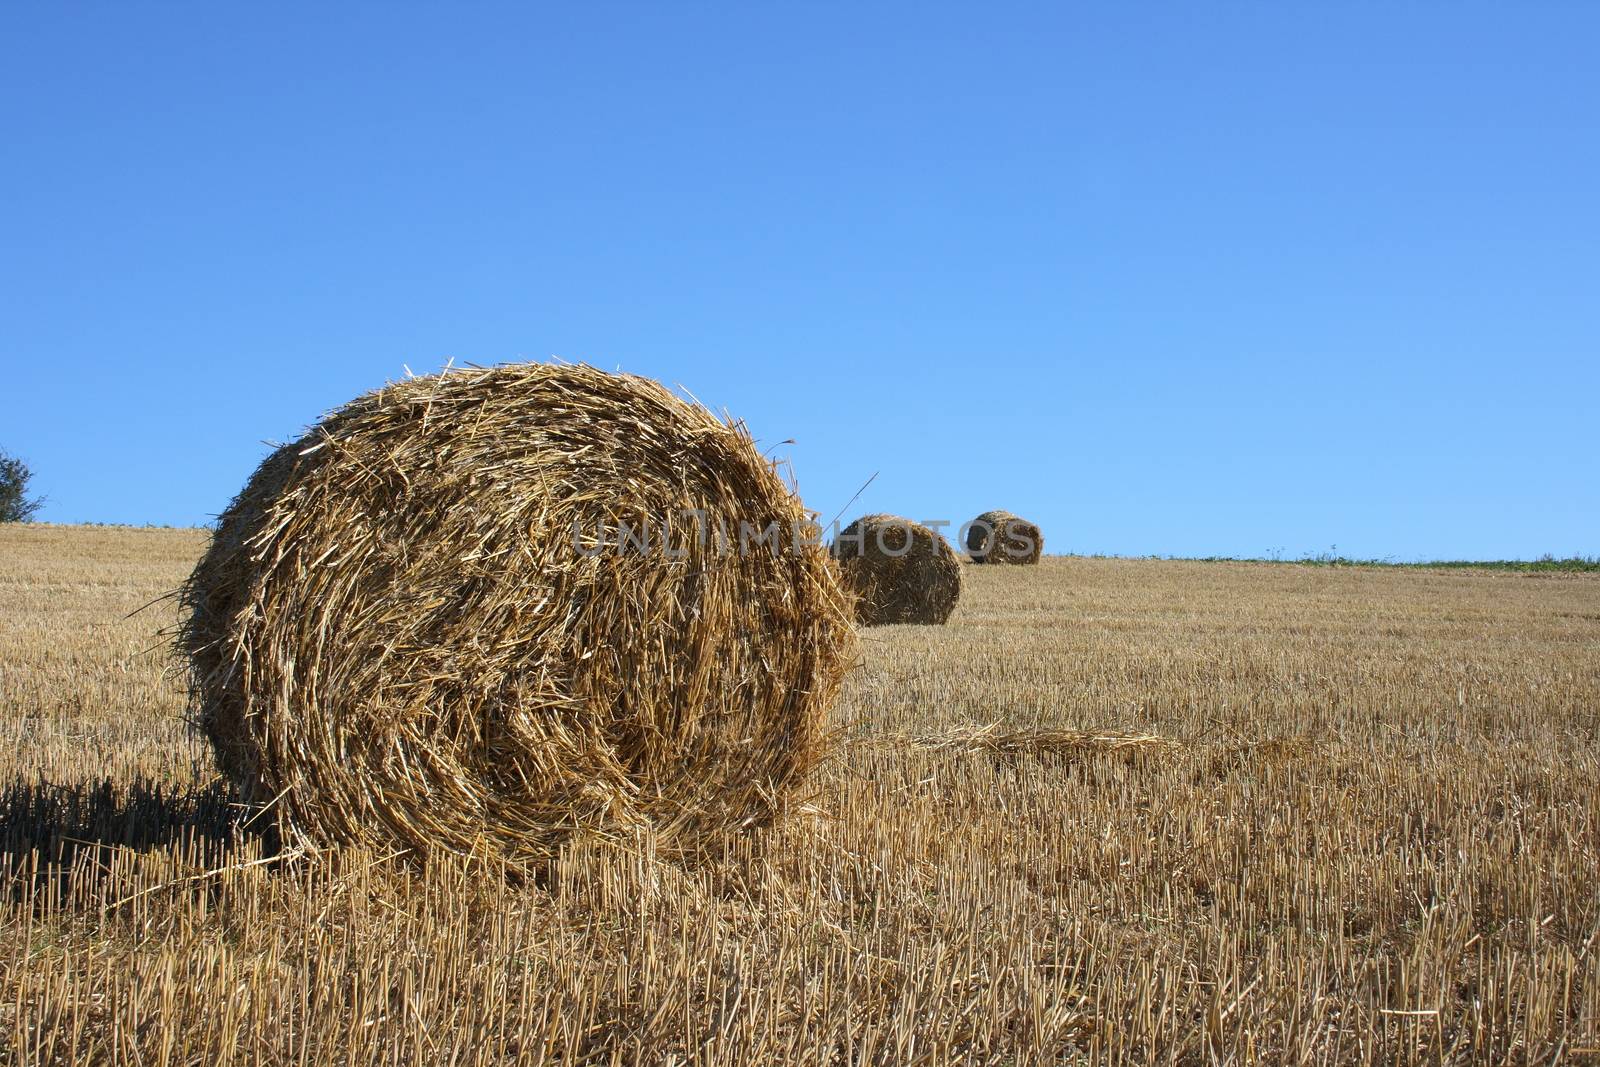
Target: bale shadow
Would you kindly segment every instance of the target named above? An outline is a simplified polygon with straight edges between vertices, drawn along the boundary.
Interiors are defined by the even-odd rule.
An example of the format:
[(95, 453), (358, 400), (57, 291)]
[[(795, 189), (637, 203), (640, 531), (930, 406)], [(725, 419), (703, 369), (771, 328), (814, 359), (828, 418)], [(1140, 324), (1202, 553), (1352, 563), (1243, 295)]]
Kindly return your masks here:
[(279, 852), (272, 820), (258, 820), (261, 826), (249, 826), (249, 812), (239, 804), (232, 787), (221, 782), (200, 786), (166, 786), (142, 778), (122, 786), (109, 780), (65, 784), (17, 779), (0, 794), (0, 875), (15, 893), (71, 878), (75, 881), (108, 870), (114, 854), (125, 851), (141, 852), (177, 847), (196, 862), (217, 866), (249, 840), (257, 841), (263, 856)]

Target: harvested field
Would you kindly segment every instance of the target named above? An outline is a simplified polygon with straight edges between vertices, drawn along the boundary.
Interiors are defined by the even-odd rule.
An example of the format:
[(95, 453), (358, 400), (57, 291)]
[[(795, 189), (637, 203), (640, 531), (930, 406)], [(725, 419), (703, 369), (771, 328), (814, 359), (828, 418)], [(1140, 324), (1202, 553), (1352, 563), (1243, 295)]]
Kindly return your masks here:
[(128, 614), (178, 585), (205, 546), (198, 532), (5, 525), (0, 531), (0, 880), (0, 1063), (622, 1062), (679, 1063), (1583, 1063), (1600, 1037), (1600, 575), (1047, 558), (1034, 568), (974, 567), (947, 626), (873, 628), (832, 716), (845, 738), (798, 816), (693, 868), (658, 859), (647, 840), (572, 845), (548, 881), (513, 886), (441, 859), (420, 871), (380, 852), (347, 851), (274, 863), (237, 830), (205, 744), (185, 735), (183, 688), (148, 650), (176, 616), (173, 601)]

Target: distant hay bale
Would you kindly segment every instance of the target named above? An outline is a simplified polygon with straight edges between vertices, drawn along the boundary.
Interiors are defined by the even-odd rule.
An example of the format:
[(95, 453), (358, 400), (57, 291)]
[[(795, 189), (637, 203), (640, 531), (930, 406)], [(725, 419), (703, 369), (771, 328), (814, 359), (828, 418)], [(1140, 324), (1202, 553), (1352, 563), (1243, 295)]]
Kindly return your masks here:
[(983, 513), (967, 524), (965, 538), (969, 557), (976, 563), (1009, 564), (1036, 564), (1041, 557), (1044, 543), (1041, 531), (1037, 525), (1004, 510), (994, 510)]
[(927, 527), (898, 516), (879, 514), (860, 518), (841, 531), (830, 551), (839, 564), (846, 586), (857, 596), (857, 619), (865, 625), (908, 623), (944, 624), (954, 610), (961, 592), (961, 568), (959, 558), (944, 538)]
[[(517, 365), (405, 380), (361, 396), (264, 461), (222, 517), (210, 547), (183, 588), (179, 649), (188, 656), (196, 718), (223, 769), (253, 804), (270, 805), (288, 842), (464, 853), (518, 866), (545, 863), (572, 834), (622, 835), (650, 829), (662, 854), (690, 852), (773, 818), (823, 749), (826, 710), (856, 652), (849, 600), (820, 546), (786, 542), (782, 550), (732, 551), (709, 527), (789, 527), (810, 517), (742, 429), (644, 379), (569, 365)], [(647, 529), (651, 517), (692, 514), (709, 521), (671, 532)], [(641, 551), (634, 530), (659, 538)]]

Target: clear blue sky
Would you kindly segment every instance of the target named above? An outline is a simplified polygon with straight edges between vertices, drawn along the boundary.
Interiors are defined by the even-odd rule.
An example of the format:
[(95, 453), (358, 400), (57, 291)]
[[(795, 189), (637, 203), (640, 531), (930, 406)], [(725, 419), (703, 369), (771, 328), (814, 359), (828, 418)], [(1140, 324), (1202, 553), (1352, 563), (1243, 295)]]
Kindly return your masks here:
[(32, 463), (48, 520), (196, 524), (219, 512), (266, 451), (342, 401), (412, 369), (562, 356), (681, 383), (789, 454), (808, 503), (831, 516), (874, 471), (879, 476), (855, 508), (959, 521), (998, 505), (1039, 520), (1054, 551), (1177, 554), (1343, 553), (1404, 558), (1600, 553), (1595, 411), (1600, 382), (1600, 8), (1592, 4), (615, 5), (179, 4), (9, 4), (0, 16), (0, 445)]

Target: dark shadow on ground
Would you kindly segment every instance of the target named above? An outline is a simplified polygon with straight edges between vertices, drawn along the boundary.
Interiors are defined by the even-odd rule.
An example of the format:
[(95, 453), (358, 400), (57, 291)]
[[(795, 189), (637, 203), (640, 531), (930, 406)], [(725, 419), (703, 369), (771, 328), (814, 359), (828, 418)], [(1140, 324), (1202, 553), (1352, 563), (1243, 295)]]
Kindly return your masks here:
[(121, 785), (110, 780), (65, 784), (18, 780), (0, 792), (0, 877), (17, 882), (38, 881), (72, 870), (105, 869), (113, 853), (125, 850), (143, 851), (178, 846), (201, 863), (221, 863), (247, 839), (259, 841), (265, 855), (276, 851), (273, 828), (246, 826), (248, 814), (238, 803), (232, 789), (223, 783), (176, 788), (143, 780)]

